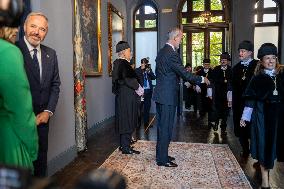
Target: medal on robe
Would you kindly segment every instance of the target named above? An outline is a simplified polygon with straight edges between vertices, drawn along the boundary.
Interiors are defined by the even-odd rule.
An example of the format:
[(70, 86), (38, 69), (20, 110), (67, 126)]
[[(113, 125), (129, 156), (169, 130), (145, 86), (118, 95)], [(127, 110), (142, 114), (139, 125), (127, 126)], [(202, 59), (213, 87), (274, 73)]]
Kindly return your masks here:
[(278, 95), (278, 91), (275, 89), (274, 88), (273, 95), (277, 96), (275, 95)]
[(227, 80), (225, 78), (224, 83), (227, 83)]
[(245, 80), (246, 79), (245, 74), (242, 78), (242, 80)]

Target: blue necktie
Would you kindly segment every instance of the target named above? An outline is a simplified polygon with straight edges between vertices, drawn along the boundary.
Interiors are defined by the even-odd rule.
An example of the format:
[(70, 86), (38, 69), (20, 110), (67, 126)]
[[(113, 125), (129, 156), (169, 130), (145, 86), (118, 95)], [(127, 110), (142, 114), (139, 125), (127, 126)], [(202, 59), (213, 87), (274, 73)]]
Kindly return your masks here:
[(36, 70), (36, 74), (39, 79), (40, 79), (40, 73), (39, 62), (37, 56), (37, 49), (33, 49), (34, 52), (33, 57), (33, 65), (35, 66)]
[(142, 87), (146, 88), (147, 86), (147, 73), (144, 73), (144, 81), (143, 85), (145, 85)]

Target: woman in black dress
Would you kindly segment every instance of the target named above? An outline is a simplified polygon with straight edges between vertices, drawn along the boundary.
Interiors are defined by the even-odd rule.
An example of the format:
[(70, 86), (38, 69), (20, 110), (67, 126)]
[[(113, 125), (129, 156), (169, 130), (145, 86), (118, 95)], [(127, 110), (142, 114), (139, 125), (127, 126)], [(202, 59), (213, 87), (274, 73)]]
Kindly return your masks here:
[(257, 159), (260, 164), (261, 169), (262, 181), (261, 188), (270, 188), (269, 179), (269, 170), (273, 168), (275, 160), (282, 161), (284, 160), (280, 158), (280, 143), (277, 143), (283, 134), (278, 131), (284, 126), (281, 122), (281, 108), (283, 108), (284, 92), (284, 75), (280, 65), (277, 59), (277, 49), (275, 45), (270, 43), (264, 43), (258, 51), (258, 57), (260, 60), (255, 70), (255, 74), (252, 78), (244, 94), (246, 101), (242, 117), (239, 124), (244, 127), (246, 126), (246, 121), (251, 122), (251, 154), (254, 159)]

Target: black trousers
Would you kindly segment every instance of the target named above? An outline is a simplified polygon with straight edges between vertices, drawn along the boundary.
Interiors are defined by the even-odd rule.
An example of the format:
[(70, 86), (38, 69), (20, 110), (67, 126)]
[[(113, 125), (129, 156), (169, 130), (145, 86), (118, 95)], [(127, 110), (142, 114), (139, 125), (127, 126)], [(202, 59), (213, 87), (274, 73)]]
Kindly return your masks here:
[(174, 122), (176, 107), (177, 106), (171, 105), (167, 105), (156, 103), (156, 108), (157, 128), (157, 135), (156, 154), (156, 161), (159, 163), (166, 163), (169, 161), (168, 158), (168, 148), (172, 137), (172, 133)]
[(42, 124), (38, 126), (37, 125), (37, 129), (39, 141), (39, 147), (37, 161), (36, 159), (33, 163), (34, 167), (34, 176), (39, 177), (45, 177), (47, 173), (47, 160), (48, 142), (48, 137), (49, 125), (47, 124)]
[(144, 106), (143, 110), (144, 126), (148, 126), (149, 122), (150, 112), (151, 105), (152, 91), (151, 89), (145, 89), (144, 92)]

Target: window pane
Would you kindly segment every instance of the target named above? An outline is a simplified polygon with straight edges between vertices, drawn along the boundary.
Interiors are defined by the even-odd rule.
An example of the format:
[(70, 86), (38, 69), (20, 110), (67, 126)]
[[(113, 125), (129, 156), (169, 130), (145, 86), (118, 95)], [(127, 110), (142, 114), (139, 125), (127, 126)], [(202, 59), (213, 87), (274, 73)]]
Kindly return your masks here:
[(255, 4), (255, 9), (259, 8), (258, 7), (259, 1), (256, 3)]
[(140, 14), (139, 8), (136, 13), (136, 15)]
[(140, 21), (139, 20), (135, 20), (135, 28), (140, 28)]
[[(260, 46), (264, 43), (269, 42), (275, 44), (277, 46), (278, 46), (279, 36), (279, 27), (277, 26), (271, 26), (267, 27), (255, 27), (254, 36), (254, 49), (259, 49)], [(255, 50), (254, 53), (255, 57), (257, 57), (257, 50)], [(274, 34), (272, 35), (264, 35), (266, 34)]]
[(219, 56), (222, 52), (222, 32), (210, 32), (210, 57), (212, 62), (211, 64), (215, 66), (219, 64)]
[(211, 0), (211, 4), (210, 7), (211, 5), (211, 10), (223, 10), (223, 8), (221, 0)]
[(276, 14), (264, 14), (263, 17), (263, 22), (276, 22)]
[(213, 16), (215, 17), (211, 17), (211, 21), (212, 23), (215, 22), (223, 22), (223, 16)]
[(204, 5), (204, 0), (194, 0), (196, 1), (192, 1), (193, 5), (193, 11), (204, 11), (205, 10)]
[(270, 0), (264, 0), (264, 8), (272, 7), (276, 7), (276, 3), (274, 1)]
[(182, 18), (182, 24), (186, 24), (187, 22), (187, 18)]
[(156, 27), (156, 20), (145, 20), (145, 28), (152, 28)]
[(181, 45), (182, 43), (182, 58), (183, 64), (184, 66), (187, 62), (187, 57), (186, 52), (188, 51), (186, 51), (187, 37), (186, 33), (183, 33), (183, 37), (182, 41)]
[(201, 33), (192, 33), (192, 67), (194, 67), (198, 66), (202, 64), (202, 60), (204, 59), (204, 34), (203, 32)]
[(182, 11), (183, 12), (187, 12), (188, 8), (187, 10), (187, 2), (186, 0), (183, 6)]
[(155, 9), (154, 9), (150, 6), (145, 6), (145, 14), (149, 14), (156, 13)]
[(192, 23), (204, 23), (204, 17), (195, 17), (194, 19), (193, 17)]
[(254, 17), (255, 21), (253, 22), (257, 23), (258, 21), (257, 20), (258, 16), (256, 14)]

